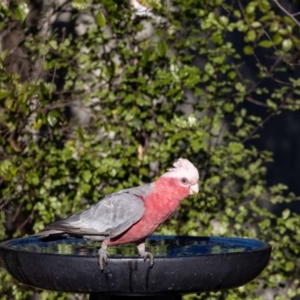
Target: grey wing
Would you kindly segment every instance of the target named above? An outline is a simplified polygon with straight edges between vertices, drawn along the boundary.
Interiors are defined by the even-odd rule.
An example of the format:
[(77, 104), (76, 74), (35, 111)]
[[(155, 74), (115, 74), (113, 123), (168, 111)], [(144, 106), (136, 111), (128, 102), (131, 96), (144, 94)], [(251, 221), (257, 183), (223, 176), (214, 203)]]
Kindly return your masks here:
[(140, 220), (145, 210), (144, 203), (137, 195), (121, 192), (112, 194), (85, 210), (66, 219), (55, 222), (45, 227), (38, 235), (54, 234), (65, 233), (79, 235), (100, 235), (112, 237), (118, 236), (129, 228), (139, 220)]

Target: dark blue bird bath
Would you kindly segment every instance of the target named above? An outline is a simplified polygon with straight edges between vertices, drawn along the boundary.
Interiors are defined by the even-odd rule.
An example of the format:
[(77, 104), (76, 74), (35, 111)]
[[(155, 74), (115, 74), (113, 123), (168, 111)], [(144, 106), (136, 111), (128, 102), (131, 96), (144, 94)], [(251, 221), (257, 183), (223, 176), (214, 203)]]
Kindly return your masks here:
[(60, 238), (42, 240), (36, 237), (23, 238), (11, 240), (0, 243), (0, 262), (6, 269), (18, 282), (42, 289), (75, 293), (90, 293), (90, 299), (97, 299), (104, 295), (112, 299), (127, 296), (159, 297), (178, 299), (183, 294), (224, 290), (239, 287), (255, 279), (267, 265), (271, 252), (271, 246), (263, 241), (240, 238), (161, 236), (155, 235), (147, 238), (147, 249), (155, 256), (154, 265), (151, 269), (149, 263), (138, 257), (135, 245), (127, 245), (108, 248), (110, 256), (103, 272), (99, 269), (98, 260), (98, 249), (100, 244), (96, 242), (88, 242), (78, 238)]

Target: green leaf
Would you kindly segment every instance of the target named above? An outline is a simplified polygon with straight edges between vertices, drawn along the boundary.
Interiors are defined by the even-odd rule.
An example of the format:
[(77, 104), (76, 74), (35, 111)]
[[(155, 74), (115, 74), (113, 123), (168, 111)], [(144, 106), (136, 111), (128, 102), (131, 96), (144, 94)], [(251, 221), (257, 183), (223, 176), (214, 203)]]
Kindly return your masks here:
[(282, 46), (283, 50), (287, 52), (288, 51), (292, 48), (293, 44), (291, 39), (285, 39), (284, 41), (283, 39)]
[(243, 50), (246, 55), (252, 55), (254, 51), (253, 47), (249, 45), (248, 45), (244, 47)]
[(246, 40), (249, 41), (253, 42), (254, 40), (255, 42), (256, 36), (256, 32), (253, 30), (249, 30), (246, 36)]
[(50, 42), (49, 40), (49, 45), (55, 50), (59, 49), (58, 48), (58, 45), (56, 40), (51, 40)]
[(243, 93), (246, 91), (246, 87), (240, 82), (237, 82), (235, 85), (236, 90)]
[(71, 4), (73, 8), (78, 10), (82, 10), (86, 9), (90, 5), (88, 1), (86, 0), (72, 0), (71, 3)]
[(53, 127), (54, 126), (56, 125), (58, 121), (60, 116), (58, 111), (54, 110), (53, 110), (49, 112), (47, 116), (47, 121), (49, 125)]
[(161, 57), (165, 56), (167, 49), (166, 43), (162, 40), (160, 40), (157, 44), (157, 52), (160, 57)]
[(277, 105), (275, 102), (269, 99), (267, 99), (267, 101), (266, 101), (268, 106), (275, 110), (276, 110), (278, 106)]
[(285, 209), (282, 213), (282, 216), (283, 220), (287, 220), (289, 218), (290, 214), (291, 213), (289, 209)]
[(229, 22), (229, 21), (228, 17), (224, 16), (221, 16), (219, 19), (220, 24), (225, 25), (223, 26), (227, 26)]
[(9, 95), (9, 91), (5, 90), (0, 90), (0, 100), (4, 99)]
[(232, 103), (225, 103), (224, 108), (224, 110), (228, 113), (230, 113), (234, 111), (234, 104)]
[(251, 2), (247, 5), (245, 10), (247, 14), (253, 14), (256, 8), (256, 2), (253, 1)]
[(258, 45), (264, 48), (269, 48), (273, 46), (273, 45), (272, 41), (268, 40), (264, 40), (260, 42), (259, 43)]
[(251, 27), (255, 29), (260, 27), (263, 25), (260, 23), (261, 22), (255, 21), (251, 23)]
[(287, 271), (288, 272), (294, 269), (295, 268), (295, 264), (291, 261), (287, 261), (285, 264), (284, 268), (286, 272)]
[(206, 71), (209, 75), (213, 76), (211, 75), (214, 75), (215, 69), (214, 71), (214, 66), (210, 63), (206, 63), (204, 67), (205, 73)]
[(90, 170), (84, 170), (82, 174), (82, 179), (83, 177), (84, 182), (89, 183), (92, 177), (92, 174)]
[(100, 10), (96, 15), (96, 17), (95, 15), (96, 21), (99, 27), (105, 27), (106, 25), (106, 19), (104, 15)]
[(26, 19), (28, 12), (29, 14), (29, 9), (26, 2), (25, 1), (21, 1), (16, 7), (14, 11), (15, 16), (19, 22), (20, 20), (21, 24)]

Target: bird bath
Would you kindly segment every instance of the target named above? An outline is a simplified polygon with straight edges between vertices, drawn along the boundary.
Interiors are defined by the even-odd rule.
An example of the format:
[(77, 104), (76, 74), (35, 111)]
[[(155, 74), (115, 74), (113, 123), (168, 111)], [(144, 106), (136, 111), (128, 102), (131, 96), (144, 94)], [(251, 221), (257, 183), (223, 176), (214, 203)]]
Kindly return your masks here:
[(10, 240), (0, 243), (0, 262), (13, 277), (21, 283), (42, 289), (67, 292), (90, 293), (90, 299), (98, 299), (99, 295), (105, 295), (111, 298), (118, 298), (122, 296), (136, 296), (151, 297), (168, 296), (173, 299), (180, 298), (180, 294), (197, 293), (229, 289), (241, 286), (255, 279), (267, 265), (271, 252), (271, 246), (261, 241), (241, 238), (165, 236), (153, 235), (148, 238), (146, 245), (155, 258), (153, 267), (149, 268), (149, 261), (145, 261), (137, 255), (135, 245), (127, 245), (108, 248), (110, 255), (103, 272), (99, 269), (97, 252), (100, 244), (96, 242), (88, 242), (78, 238), (55, 238), (42, 240), (36, 237), (32, 237)]

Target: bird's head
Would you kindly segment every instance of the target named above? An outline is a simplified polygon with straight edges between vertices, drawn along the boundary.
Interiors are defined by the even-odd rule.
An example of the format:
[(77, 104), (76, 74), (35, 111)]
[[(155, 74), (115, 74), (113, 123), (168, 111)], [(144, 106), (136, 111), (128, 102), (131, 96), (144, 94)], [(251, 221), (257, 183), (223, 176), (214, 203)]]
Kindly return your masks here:
[(189, 190), (189, 195), (197, 194), (199, 191), (199, 187), (198, 183), (199, 179), (199, 173), (196, 167), (188, 160), (183, 158), (179, 158), (173, 165), (173, 168), (168, 169), (166, 173), (162, 175), (162, 178), (171, 178), (176, 180), (176, 184), (184, 188), (188, 188)]

